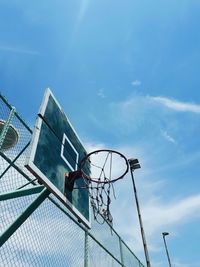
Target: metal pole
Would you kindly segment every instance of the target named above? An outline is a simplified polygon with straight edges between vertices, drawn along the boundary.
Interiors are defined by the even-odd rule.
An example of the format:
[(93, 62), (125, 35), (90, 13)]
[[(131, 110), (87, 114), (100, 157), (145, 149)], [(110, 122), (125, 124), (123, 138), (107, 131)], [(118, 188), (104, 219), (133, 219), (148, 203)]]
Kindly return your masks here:
[(143, 244), (144, 248), (145, 256), (147, 267), (151, 267), (150, 262), (147, 246), (146, 240), (145, 237), (145, 232), (144, 232), (142, 220), (140, 211), (138, 199), (137, 194), (136, 187), (133, 174), (133, 170), (131, 167), (131, 173), (132, 181), (134, 192), (136, 204), (138, 215), (139, 221), (141, 232)]
[(171, 263), (168, 250), (167, 247), (167, 246), (165, 238), (166, 235), (168, 235), (170, 234), (165, 232), (163, 233), (162, 233), (165, 247), (168, 260), (169, 266), (171, 267)]
[(85, 230), (85, 237), (84, 252), (84, 267), (88, 267), (88, 230)]
[(119, 238), (119, 242), (120, 252), (120, 256), (122, 267), (125, 267), (124, 262), (124, 258), (122, 245), (122, 241), (120, 237)]

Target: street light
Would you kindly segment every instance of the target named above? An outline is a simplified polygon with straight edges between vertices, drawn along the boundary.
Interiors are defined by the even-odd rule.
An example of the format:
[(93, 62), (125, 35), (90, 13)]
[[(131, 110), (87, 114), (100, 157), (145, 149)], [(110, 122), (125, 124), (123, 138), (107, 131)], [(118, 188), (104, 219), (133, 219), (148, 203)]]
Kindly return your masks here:
[(147, 246), (146, 240), (145, 237), (145, 233), (143, 227), (142, 219), (140, 211), (138, 198), (137, 195), (136, 187), (133, 174), (134, 170), (141, 168), (140, 164), (139, 163), (138, 159), (132, 159), (132, 158), (128, 160), (130, 167), (132, 180), (134, 192), (136, 204), (138, 215), (139, 221), (141, 232), (142, 238), (144, 249), (146, 261), (147, 267), (151, 267), (150, 262)]
[(170, 234), (168, 232), (164, 232), (162, 233), (165, 247), (168, 260), (169, 264), (170, 267), (171, 267), (171, 263), (168, 250), (167, 248), (166, 239), (165, 241), (165, 236), (166, 236)]

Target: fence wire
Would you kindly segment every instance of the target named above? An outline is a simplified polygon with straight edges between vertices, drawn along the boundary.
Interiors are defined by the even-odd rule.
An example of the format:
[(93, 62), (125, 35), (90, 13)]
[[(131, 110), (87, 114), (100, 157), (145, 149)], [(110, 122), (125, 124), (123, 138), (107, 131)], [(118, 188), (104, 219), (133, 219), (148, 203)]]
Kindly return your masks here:
[[(91, 230), (87, 229), (74, 218), (70, 213), (67, 208), (63, 205), (51, 194), (26, 220), (11, 236), (0, 248), (0, 267), (32, 267), (30, 266), (39, 267), (63, 267), (138, 267), (145, 267), (133, 253), (115, 231), (106, 223), (100, 225), (93, 220)], [(0, 150), (0, 196), (9, 192), (15, 192), (21, 188), (31, 188), (38, 185), (33, 175), (24, 167), (32, 131), (16, 112), (15, 112), (10, 124), (17, 130), (19, 138), (17, 145), (13, 148), (7, 151)], [(3, 234), (24, 211), (37, 197), (40, 194), (31, 194), (29, 195), (0, 201), (0, 241)], [(8, 120), (12, 107), (5, 98), (0, 95), (0, 120), (5, 122)], [(0, 132), (1, 139), (4, 138)]]

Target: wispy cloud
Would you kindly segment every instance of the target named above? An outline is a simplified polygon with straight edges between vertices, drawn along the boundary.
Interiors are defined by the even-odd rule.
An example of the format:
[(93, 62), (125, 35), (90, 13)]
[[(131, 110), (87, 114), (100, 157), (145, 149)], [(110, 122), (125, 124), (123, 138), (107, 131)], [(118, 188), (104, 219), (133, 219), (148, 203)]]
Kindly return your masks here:
[(18, 47), (4, 46), (0, 46), (0, 51), (2, 51), (14, 53), (24, 54), (33, 55), (39, 55), (39, 52), (34, 50), (30, 50)]
[(86, 13), (90, 3), (90, 0), (82, 0), (81, 3), (78, 16), (78, 22), (80, 22), (84, 17)]
[(99, 90), (97, 94), (100, 98), (105, 98), (106, 97), (104, 91), (104, 89), (103, 88), (99, 89)]
[(163, 137), (168, 141), (175, 144), (176, 143), (175, 139), (171, 136), (165, 131), (163, 131), (161, 132)]
[(135, 80), (131, 82), (131, 85), (136, 87), (141, 85), (141, 81), (139, 80)]
[(80, 28), (87, 13), (90, 5), (90, 0), (81, 0), (79, 5), (78, 14), (77, 12), (77, 17), (76, 21), (74, 25), (74, 29), (72, 30), (72, 34), (71, 39), (69, 43), (69, 50), (70, 52), (72, 48), (73, 50), (74, 44), (75, 42)]
[[(200, 194), (199, 194), (180, 199), (179, 201), (175, 200), (173, 201), (175, 202), (168, 203), (164, 203), (159, 199), (153, 199), (147, 203), (147, 204), (142, 207), (143, 212), (143, 216), (146, 226), (147, 232), (152, 235), (153, 234), (159, 230), (164, 228), (166, 226), (174, 226), (178, 225), (183, 224), (194, 219), (195, 218), (199, 217), (200, 203)], [(154, 215), (152, 218), (152, 214)]]
[(157, 96), (155, 97), (148, 97), (152, 100), (161, 104), (162, 105), (174, 110), (181, 112), (187, 112), (200, 113), (200, 105), (192, 103), (186, 102), (181, 102), (177, 100), (168, 98), (166, 97)]
[[(144, 203), (140, 200), (141, 206), (141, 210), (143, 222), (144, 227), (147, 239), (148, 246), (151, 253), (156, 253), (160, 251), (160, 242), (157, 238), (164, 229), (172, 230), (170, 231), (176, 235), (177, 235), (178, 229), (182, 226), (190, 223), (199, 217), (200, 203), (200, 195), (191, 195), (191, 196), (177, 200), (175, 199), (169, 203), (169, 202), (162, 200), (164, 199), (156, 198), (152, 197), (148, 199), (148, 202)], [(113, 205), (117, 205), (119, 212), (115, 209), (113, 213), (114, 220), (118, 220), (116, 226), (118, 231), (125, 239), (136, 254), (142, 255), (143, 247), (141, 241), (141, 237), (138, 220), (136, 215), (133, 216), (134, 206), (130, 205), (131, 201), (130, 202), (131, 198), (128, 202), (123, 201), (117, 204), (113, 203)], [(126, 195), (127, 201), (129, 197), (128, 193), (130, 189), (127, 188)], [(123, 209), (123, 217), (120, 217), (120, 213)], [(145, 193), (149, 193), (145, 189)]]

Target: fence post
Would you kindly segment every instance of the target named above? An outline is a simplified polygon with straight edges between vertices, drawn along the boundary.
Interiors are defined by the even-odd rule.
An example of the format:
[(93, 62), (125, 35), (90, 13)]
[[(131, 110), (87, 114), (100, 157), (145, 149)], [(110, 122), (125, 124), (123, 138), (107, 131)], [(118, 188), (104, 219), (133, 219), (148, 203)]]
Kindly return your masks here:
[(125, 267), (124, 262), (123, 250), (122, 245), (122, 241), (120, 237), (119, 236), (119, 241), (120, 255), (121, 263), (123, 267)]
[(88, 230), (85, 230), (85, 236), (84, 251), (84, 267), (88, 267)]

